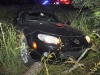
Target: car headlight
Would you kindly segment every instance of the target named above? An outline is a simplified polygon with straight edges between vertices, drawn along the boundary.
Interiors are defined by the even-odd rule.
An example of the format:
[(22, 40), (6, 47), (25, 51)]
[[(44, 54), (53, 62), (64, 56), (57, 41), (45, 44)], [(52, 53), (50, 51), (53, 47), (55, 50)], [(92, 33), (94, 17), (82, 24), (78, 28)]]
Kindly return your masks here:
[(60, 43), (60, 39), (56, 37), (48, 35), (42, 34), (38, 34), (38, 36), (39, 40), (40, 40), (46, 43), (51, 44), (55, 44), (56, 45)]
[(91, 40), (90, 37), (86, 35), (85, 38), (89, 44), (90, 42), (91, 44)]

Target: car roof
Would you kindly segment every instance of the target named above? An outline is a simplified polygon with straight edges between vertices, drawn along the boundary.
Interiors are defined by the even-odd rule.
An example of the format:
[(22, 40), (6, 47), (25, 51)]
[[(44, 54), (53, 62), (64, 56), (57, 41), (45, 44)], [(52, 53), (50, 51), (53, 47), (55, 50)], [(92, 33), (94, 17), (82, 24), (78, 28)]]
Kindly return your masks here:
[(43, 13), (53, 16), (57, 19), (58, 22), (62, 22), (61, 21), (53, 12), (44, 10), (26, 10), (19, 13), (19, 16), (23, 15), (21, 14), (29, 13), (31, 14), (32, 13)]

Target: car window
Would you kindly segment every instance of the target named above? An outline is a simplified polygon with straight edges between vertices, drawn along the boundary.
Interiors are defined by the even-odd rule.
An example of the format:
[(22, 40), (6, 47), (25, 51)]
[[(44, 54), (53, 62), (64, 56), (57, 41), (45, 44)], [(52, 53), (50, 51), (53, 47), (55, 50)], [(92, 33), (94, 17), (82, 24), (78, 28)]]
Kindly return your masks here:
[(27, 13), (25, 17), (25, 21), (30, 21), (35, 20), (39, 20), (39, 13)]
[(45, 21), (54, 22), (58, 22), (55, 17), (50, 14), (40, 12), (38, 13), (27, 13), (25, 16), (25, 21), (32, 21), (36, 20)]

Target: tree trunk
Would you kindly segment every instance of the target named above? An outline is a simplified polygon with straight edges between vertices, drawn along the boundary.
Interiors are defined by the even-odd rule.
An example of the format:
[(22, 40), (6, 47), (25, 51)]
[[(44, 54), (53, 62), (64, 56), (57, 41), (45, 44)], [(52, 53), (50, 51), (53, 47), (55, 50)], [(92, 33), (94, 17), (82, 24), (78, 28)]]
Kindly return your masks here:
[(25, 75), (35, 75), (41, 71), (43, 67), (44, 66), (42, 62), (35, 62), (26, 73), (22, 74)]

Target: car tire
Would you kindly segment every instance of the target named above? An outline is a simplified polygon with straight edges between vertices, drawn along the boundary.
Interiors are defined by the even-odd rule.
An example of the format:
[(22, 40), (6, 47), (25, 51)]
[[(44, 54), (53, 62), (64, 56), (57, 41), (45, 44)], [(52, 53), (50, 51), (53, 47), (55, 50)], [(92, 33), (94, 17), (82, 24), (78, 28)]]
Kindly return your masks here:
[(21, 59), (23, 63), (27, 66), (29, 66), (35, 63), (35, 61), (31, 56), (29, 50), (28, 44), (26, 38), (27, 37), (22, 37), (21, 40)]

